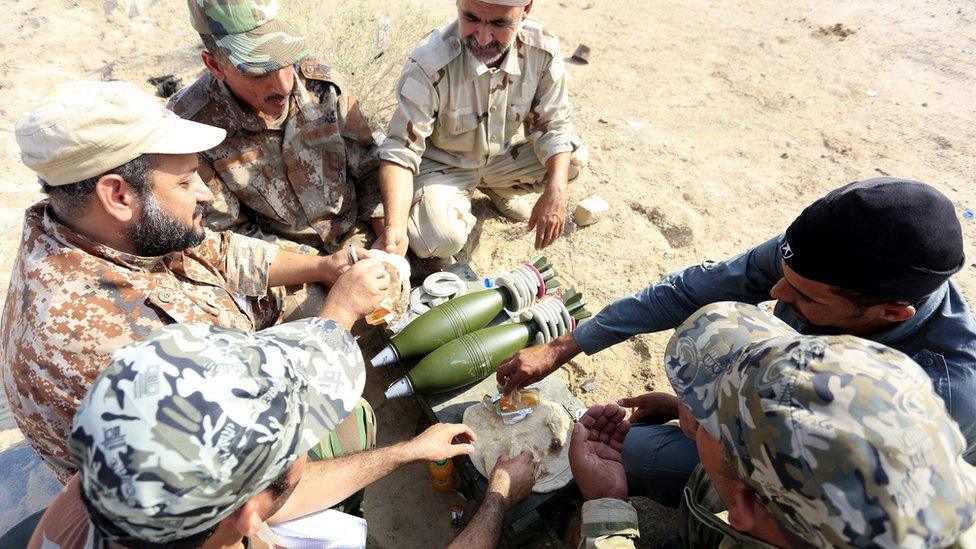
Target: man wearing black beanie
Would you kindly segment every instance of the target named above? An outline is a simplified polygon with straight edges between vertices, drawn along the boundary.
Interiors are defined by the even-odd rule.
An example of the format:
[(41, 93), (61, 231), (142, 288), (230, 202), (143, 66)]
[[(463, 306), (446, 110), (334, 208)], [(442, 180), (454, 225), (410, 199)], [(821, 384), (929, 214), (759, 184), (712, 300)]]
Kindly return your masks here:
[[(590, 355), (637, 334), (674, 328), (702, 306), (721, 301), (756, 303), (776, 298), (775, 315), (804, 335), (852, 334), (881, 343), (911, 356), (926, 372), (967, 441), (966, 460), (976, 465), (976, 323), (959, 288), (949, 278), (965, 264), (961, 228), (951, 202), (929, 184), (893, 178), (877, 178), (844, 185), (808, 206), (783, 234), (726, 261), (705, 263), (669, 274), (662, 280), (607, 306), (589, 322), (550, 343), (525, 349), (500, 366), (497, 379), (509, 390), (541, 379), (582, 351)], [(631, 418), (632, 427), (624, 442), (623, 458), (631, 495), (645, 495), (668, 505), (677, 505), (683, 486), (699, 461), (695, 445), (675, 426), (662, 424), (677, 417), (679, 400), (667, 393), (651, 393), (618, 401), (620, 405), (635, 408)]]

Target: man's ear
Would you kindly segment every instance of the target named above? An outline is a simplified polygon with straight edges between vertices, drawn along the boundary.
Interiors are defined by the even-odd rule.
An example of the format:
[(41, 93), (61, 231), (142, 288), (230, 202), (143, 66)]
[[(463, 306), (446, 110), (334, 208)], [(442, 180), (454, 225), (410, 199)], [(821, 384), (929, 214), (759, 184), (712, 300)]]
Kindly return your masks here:
[(757, 508), (760, 504), (751, 490), (745, 485), (736, 481), (733, 489), (732, 500), (729, 504), (728, 515), (729, 524), (736, 530), (742, 532), (750, 532), (755, 528), (759, 517)]
[(257, 534), (261, 529), (264, 522), (261, 518), (259, 510), (260, 505), (256, 497), (252, 497), (241, 507), (230, 516), (236, 529), (245, 537), (251, 537)]
[(533, 5), (533, 1), (530, 1), (523, 9), (522, 16), (523, 21), (528, 15)]
[(208, 51), (205, 50), (201, 52), (202, 60), (205, 66), (216, 79), (222, 82), (226, 82), (226, 76), (222, 68), (218, 59)]
[(94, 189), (94, 193), (98, 202), (106, 214), (122, 223), (129, 223), (136, 213), (137, 195), (129, 185), (121, 176), (114, 174), (107, 174), (98, 180)]
[(907, 302), (890, 302), (876, 305), (876, 317), (893, 322), (901, 322), (910, 319), (915, 315), (916, 311), (915, 307)]

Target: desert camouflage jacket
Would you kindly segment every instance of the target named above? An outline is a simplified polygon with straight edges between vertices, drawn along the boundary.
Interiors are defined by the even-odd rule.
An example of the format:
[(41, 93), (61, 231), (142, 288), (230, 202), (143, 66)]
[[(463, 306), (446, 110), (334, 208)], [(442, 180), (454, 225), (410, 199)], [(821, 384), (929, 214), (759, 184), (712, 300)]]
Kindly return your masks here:
[(434, 31), (411, 53), (395, 88), (398, 106), (391, 119), (387, 137), (380, 149), (380, 159), (396, 163), (417, 173), (422, 157), (459, 168), (477, 168), (485, 166), (489, 157), (507, 153), (519, 128), (533, 145), (540, 162), (544, 164), (554, 154), (574, 151), (580, 142), (573, 132), (566, 74), (557, 38), (545, 31), (538, 21), (527, 18), (514, 44), (497, 69), (491, 69), (467, 53), (462, 43), (457, 20)]
[(5, 393), (20, 430), (64, 483), (74, 468), (68, 458), (66, 440), (76, 408), (91, 384), (118, 348), (141, 339), (155, 329), (171, 323), (202, 323), (247, 330), (260, 329), (276, 321), (278, 295), (268, 293), (269, 266), (276, 256), (278, 247), (229, 232), (208, 232), (201, 246), (159, 257), (143, 257), (124, 253), (86, 239), (55, 220), (43, 201), (26, 210), (22, 240), (11, 275), (0, 331), (0, 369)]
[(213, 230), (230, 230), (287, 246), (293, 242), (331, 253), (339, 249), (360, 218), (365, 220), (377, 213), (381, 197), (376, 179), (377, 151), (369, 126), (356, 100), (329, 67), (312, 57), (295, 65), (296, 81), (290, 100), (289, 112), (283, 123), (270, 125), (243, 107), (225, 86), (208, 72), (171, 98), (169, 107), (183, 118), (227, 129), (227, 137), (220, 145), (201, 154), (200, 175), (217, 197), (206, 221)]

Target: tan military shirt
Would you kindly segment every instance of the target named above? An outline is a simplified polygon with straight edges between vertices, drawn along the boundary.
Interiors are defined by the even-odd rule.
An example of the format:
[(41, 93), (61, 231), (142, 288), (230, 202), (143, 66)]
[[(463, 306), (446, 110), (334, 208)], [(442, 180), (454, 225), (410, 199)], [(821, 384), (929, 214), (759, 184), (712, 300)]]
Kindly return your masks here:
[(169, 107), (182, 118), (227, 129), (227, 137), (220, 145), (201, 154), (200, 175), (217, 197), (205, 222), (214, 230), (230, 229), (243, 234), (289, 246), (279, 238), (333, 253), (352, 232), (358, 219), (365, 220), (377, 213), (380, 197), (376, 176), (377, 152), (369, 126), (353, 96), (341, 86), (329, 67), (310, 57), (296, 66), (296, 79), (287, 116), (283, 122), (269, 124), (243, 107), (225, 86), (208, 72), (172, 97)]
[(468, 53), (461, 41), (457, 20), (434, 31), (413, 51), (402, 72), (395, 89), (398, 106), (391, 119), (387, 138), (380, 148), (380, 159), (396, 163), (417, 173), (422, 157), (459, 168), (477, 168), (485, 166), (489, 157), (508, 152), (519, 130), (532, 142), (541, 164), (557, 153), (573, 151), (580, 142), (573, 132), (566, 74), (557, 38), (547, 33), (538, 21), (527, 18), (513, 45), (497, 69), (491, 69)]
[(146, 337), (152, 330), (171, 323), (202, 323), (253, 331), (274, 323), (279, 295), (268, 295), (268, 275), (279, 247), (229, 232), (208, 232), (201, 246), (159, 257), (142, 257), (124, 253), (88, 240), (53, 219), (43, 200), (26, 211), (22, 240), (11, 275), (0, 331), (0, 365), (5, 393), (20, 430), (64, 482), (72, 470), (65, 443), (77, 405), (116, 349)]

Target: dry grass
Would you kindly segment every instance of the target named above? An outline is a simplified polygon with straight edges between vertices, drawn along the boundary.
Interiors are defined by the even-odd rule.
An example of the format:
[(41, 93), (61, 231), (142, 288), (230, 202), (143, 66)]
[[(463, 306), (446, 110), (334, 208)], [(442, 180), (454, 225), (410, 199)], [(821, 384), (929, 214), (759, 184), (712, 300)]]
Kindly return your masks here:
[(428, 7), (418, 0), (412, 0), (394, 5), (376, 0), (339, 0), (331, 3), (312, 0), (297, 0), (285, 4), (285, 17), (306, 32), (312, 52), (325, 57), (329, 64), (345, 76), (351, 91), (359, 98), (362, 109), (374, 128), (383, 129), (396, 104), (393, 92), (394, 83), (407, 56), (419, 40), (429, 31), (442, 23), (431, 15)]

